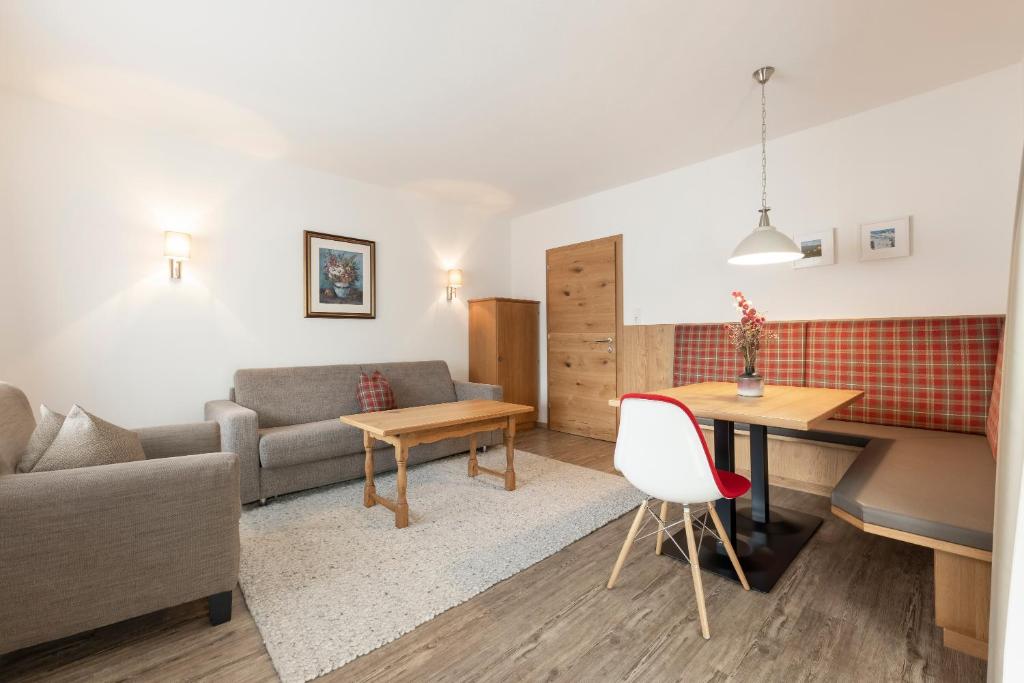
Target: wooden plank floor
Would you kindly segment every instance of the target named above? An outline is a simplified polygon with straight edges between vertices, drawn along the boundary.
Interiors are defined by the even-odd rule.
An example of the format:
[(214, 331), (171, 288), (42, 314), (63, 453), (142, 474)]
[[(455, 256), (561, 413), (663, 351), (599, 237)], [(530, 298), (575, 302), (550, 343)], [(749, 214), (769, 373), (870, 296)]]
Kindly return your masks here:
[[(705, 572), (703, 576), (712, 634), (710, 642), (700, 638), (689, 572), (674, 560), (653, 555), (652, 537), (635, 546), (614, 591), (603, 588), (629, 523), (629, 514), (383, 647), (320, 679), (327, 681), (519, 680), (614, 681), (767, 681), (788, 680), (869, 681), (984, 681), (985, 663), (942, 647), (940, 630), (935, 627), (930, 551), (857, 531), (828, 514), (828, 499), (773, 487), (772, 503), (821, 515), (826, 522), (770, 595), (742, 591), (737, 585)], [(231, 623), (210, 629), (203, 600), (0, 657), (0, 680), (274, 681), (278, 679), (238, 589)], [(612, 444), (539, 429), (521, 434), (517, 444), (521, 449), (610, 472)]]

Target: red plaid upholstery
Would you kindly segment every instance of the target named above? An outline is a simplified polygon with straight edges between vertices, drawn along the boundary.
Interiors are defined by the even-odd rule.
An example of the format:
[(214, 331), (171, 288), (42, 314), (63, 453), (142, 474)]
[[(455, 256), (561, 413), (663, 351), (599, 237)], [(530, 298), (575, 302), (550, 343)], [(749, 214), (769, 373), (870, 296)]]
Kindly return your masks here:
[(1003, 324), (1002, 316), (976, 317), (821, 321), (807, 323), (807, 386), (862, 389), (865, 393), (862, 399), (835, 415), (836, 419), (958, 432), (984, 433), (997, 351)]
[[(742, 357), (730, 342), (728, 333), (723, 324), (679, 324), (675, 330), (674, 387), (708, 381), (733, 381), (744, 370)], [(758, 354), (757, 369), (768, 383), (802, 386), (805, 380), (804, 360), (805, 354), (805, 322), (780, 322), (766, 324), (767, 329), (778, 334), (778, 339), (766, 342)]]
[(388, 381), (379, 371), (375, 371), (370, 378), (365, 373), (361, 373), (357, 393), (362, 412), (374, 412), (395, 409), (397, 405), (393, 392)]
[(1001, 398), (1002, 370), (1005, 334), (1000, 339), (995, 361), (991, 395), (985, 430), (994, 459), (997, 455), (999, 422), (999, 415)]
[[(834, 416), (838, 419), (870, 423), (972, 433), (987, 433), (994, 455), (997, 443), (1000, 380), (996, 365), (1001, 364), (1003, 316), (967, 316), (963, 317), (768, 323), (780, 339), (766, 343), (759, 355), (757, 368), (770, 384), (863, 389), (864, 398)], [(710, 381), (732, 381), (743, 369), (743, 360), (730, 343), (723, 324), (680, 324), (675, 327), (674, 386)]]

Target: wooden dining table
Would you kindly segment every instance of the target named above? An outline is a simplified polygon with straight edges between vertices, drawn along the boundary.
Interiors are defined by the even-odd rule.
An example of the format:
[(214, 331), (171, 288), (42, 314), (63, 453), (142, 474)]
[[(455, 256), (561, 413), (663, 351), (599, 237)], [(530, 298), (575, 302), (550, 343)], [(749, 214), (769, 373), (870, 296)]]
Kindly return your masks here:
[[(751, 586), (762, 592), (769, 592), (822, 523), (822, 518), (799, 511), (771, 506), (769, 490), (768, 429), (772, 427), (805, 432), (810, 431), (841, 409), (862, 397), (863, 391), (855, 390), (767, 385), (763, 397), (742, 397), (737, 395), (736, 384), (729, 382), (706, 382), (647, 392), (674, 398), (683, 403), (698, 417), (712, 420), (714, 429), (714, 455), (716, 468), (729, 471), (735, 471), (735, 424), (748, 425), (750, 444), (750, 505), (737, 508), (736, 500), (718, 500), (716, 508)], [(699, 559), (701, 568), (737, 581), (737, 576), (721, 543), (702, 544)], [(674, 544), (664, 544), (664, 554), (686, 561)], [(686, 541), (681, 530), (677, 539), (681, 547)], [(610, 404), (618, 408), (619, 400), (613, 399)]]

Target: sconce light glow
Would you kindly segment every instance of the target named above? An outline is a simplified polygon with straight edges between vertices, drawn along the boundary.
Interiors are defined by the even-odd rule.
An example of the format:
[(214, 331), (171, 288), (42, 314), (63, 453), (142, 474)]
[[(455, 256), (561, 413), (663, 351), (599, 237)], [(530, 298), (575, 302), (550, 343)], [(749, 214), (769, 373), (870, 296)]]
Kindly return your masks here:
[(176, 280), (181, 278), (181, 262), (190, 259), (191, 245), (191, 235), (188, 233), (169, 231), (164, 232), (164, 254), (169, 260), (171, 278)]
[(463, 271), (460, 269), (452, 269), (448, 271), (448, 283), (446, 291), (448, 301), (450, 301), (457, 296), (457, 289), (463, 285)]

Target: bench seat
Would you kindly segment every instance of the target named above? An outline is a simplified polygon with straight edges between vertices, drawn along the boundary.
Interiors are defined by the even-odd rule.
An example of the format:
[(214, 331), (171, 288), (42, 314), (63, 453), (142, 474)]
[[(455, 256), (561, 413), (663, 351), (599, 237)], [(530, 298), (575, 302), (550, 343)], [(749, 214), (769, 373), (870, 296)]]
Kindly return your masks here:
[[(987, 649), (996, 463), (988, 440), (981, 436), (869, 425), (886, 431), (886, 438), (872, 438), (832, 491), (832, 513), (866, 532), (931, 548), (934, 555), (935, 622), (943, 631), (943, 641), (946, 646), (985, 660)], [(835, 428), (854, 423), (830, 421)], [(865, 436), (863, 428), (844, 429)]]
[(994, 513), (995, 463), (985, 437), (936, 432), (932, 435), (893, 439), (872, 439), (833, 490), (832, 504), (865, 523), (991, 552)]

